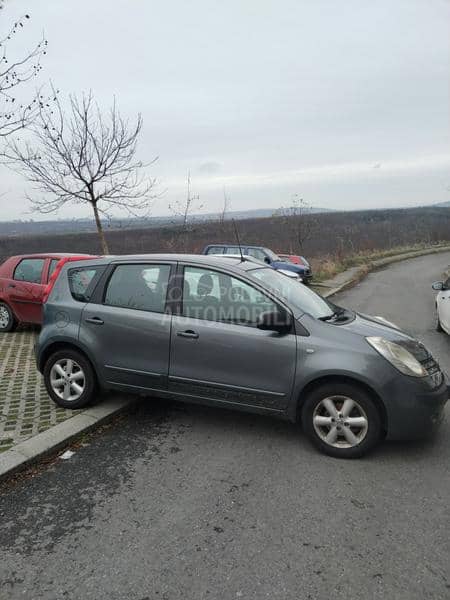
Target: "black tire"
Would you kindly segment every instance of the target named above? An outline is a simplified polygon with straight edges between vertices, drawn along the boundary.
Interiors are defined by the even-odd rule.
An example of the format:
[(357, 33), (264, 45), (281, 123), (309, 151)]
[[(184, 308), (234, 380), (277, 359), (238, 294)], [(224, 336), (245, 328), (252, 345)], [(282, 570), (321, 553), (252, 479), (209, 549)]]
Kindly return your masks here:
[(0, 309), (3, 314), (7, 314), (7, 318), (6, 325), (3, 319), (0, 320), (0, 333), (11, 332), (15, 330), (18, 324), (12, 311), (10, 307), (4, 302), (0, 302)]
[[(323, 453), (338, 458), (359, 458), (371, 450), (380, 440), (382, 436), (382, 427), (380, 414), (370, 395), (363, 389), (355, 384), (338, 382), (334, 383), (330, 382), (312, 390), (302, 406), (301, 417), (303, 429), (313, 444)], [(353, 400), (355, 404), (353, 409), (348, 416), (349, 420), (343, 417), (338, 408), (337, 417), (334, 424), (322, 426), (316, 425), (320, 433), (320, 436), (315, 426), (315, 419), (322, 417), (321, 411), (327, 412), (322, 402), (333, 397), (344, 397)], [(325, 434), (330, 433), (334, 426), (338, 436), (333, 445), (324, 440)], [(351, 419), (355, 417), (366, 420), (366, 426), (349, 426)], [(354, 445), (350, 445), (345, 436), (352, 434), (359, 441)], [(322, 418), (331, 420), (335, 417), (329, 417), (325, 414)], [(333, 399), (339, 407), (340, 399)]]
[[(48, 393), (52, 400), (58, 405), (65, 408), (78, 409), (86, 407), (93, 401), (97, 391), (97, 383), (95, 373), (91, 364), (85, 356), (75, 350), (69, 348), (66, 350), (59, 350), (50, 356), (45, 363), (43, 372), (45, 385)], [(73, 361), (80, 369), (84, 375), (83, 391), (79, 397), (73, 400), (61, 398), (55, 391), (51, 382), (51, 373), (54, 366), (60, 361), (69, 361)]]

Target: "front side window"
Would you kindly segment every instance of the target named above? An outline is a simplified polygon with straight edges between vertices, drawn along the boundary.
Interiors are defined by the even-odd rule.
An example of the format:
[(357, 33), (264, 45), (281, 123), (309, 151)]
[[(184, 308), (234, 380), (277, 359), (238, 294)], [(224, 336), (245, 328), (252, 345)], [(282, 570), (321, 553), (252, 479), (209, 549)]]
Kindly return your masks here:
[(42, 277), (42, 273), (45, 261), (44, 259), (23, 259), (17, 266), (14, 273), (14, 280), (27, 282), (34, 283), (41, 283)]
[(223, 254), (224, 250), (224, 248), (220, 246), (213, 246), (209, 248), (208, 247), (207, 253), (208, 255), (213, 254), (213, 255), (218, 254)]
[(240, 254), (240, 250), (238, 246), (230, 246), (225, 248), (225, 254), (229, 254), (233, 255)]
[(265, 312), (281, 312), (280, 307), (269, 298), (251, 285), (225, 273), (201, 268), (185, 266), (184, 271), (183, 308), (183, 316), (200, 319), (251, 326), (256, 326), (260, 315)]
[(117, 265), (108, 283), (103, 304), (113, 306), (153, 312), (163, 313), (165, 309), (167, 290), (171, 266), (169, 265), (139, 264), (129, 264), (125, 265)]
[(85, 267), (79, 268), (70, 269), (68, 273), (69, 287), (73, 298), (78, 301), (83, 302), (89, 302), (93, 292), (93, 290), (98, 279), (99, 278), (95, 276), (99, 274), (104, 270), (97, 267)]

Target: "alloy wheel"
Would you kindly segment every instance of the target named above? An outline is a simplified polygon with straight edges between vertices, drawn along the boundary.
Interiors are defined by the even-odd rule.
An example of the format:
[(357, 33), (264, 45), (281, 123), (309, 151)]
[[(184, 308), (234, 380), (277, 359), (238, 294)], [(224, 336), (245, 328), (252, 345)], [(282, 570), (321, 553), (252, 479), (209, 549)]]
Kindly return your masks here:
[(0, 306), (0, 329), (5, 329), (9, 326), (10, 322), (10, 315), (8, 309), (4, 306)]
[(336, 395), (325, 398), (318, 403), (313, 414), (313, 425), (316, 433), (322, 441), (336, 448), (350, 448), (356, 446), (362, 442), (367, 434), (369, 421), (366, 413), (358, 402), (349, 397), (340, 395)]
[(52, 366), (50, 374), (50, 382), (52, 390), (58, 397), (65, 401), (74, 402), (78, 400), (82, 395), (85, 389), (86, 383), (86, 376), (79, 364), (74, 359), (60, 359)]

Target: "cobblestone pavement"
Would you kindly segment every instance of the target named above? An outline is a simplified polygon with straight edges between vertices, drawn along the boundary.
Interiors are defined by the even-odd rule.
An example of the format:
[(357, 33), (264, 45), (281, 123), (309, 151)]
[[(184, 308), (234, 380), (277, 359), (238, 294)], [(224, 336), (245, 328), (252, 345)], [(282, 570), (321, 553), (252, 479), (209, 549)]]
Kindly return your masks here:
[(37, 334), (34, 330), (27, 329), (12, 333), (0, 334), (0, 452), (10, 449), (14, 445), (27, 439), (73, 416), (73, 411), (57, 407), (46, 393), (42, 377), (35, 367), (33, 348)]

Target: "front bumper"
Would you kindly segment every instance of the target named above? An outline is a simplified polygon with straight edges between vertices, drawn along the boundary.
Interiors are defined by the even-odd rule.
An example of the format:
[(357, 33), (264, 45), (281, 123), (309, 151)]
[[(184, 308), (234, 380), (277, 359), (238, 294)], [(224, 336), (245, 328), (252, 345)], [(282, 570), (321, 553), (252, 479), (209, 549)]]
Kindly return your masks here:
[(425, 438), (431, 436), (443, 421), (445, 416), (445, 406), (450, 396), (450, 383), (445, 373), (442, 384), (434, 390), (427, 388), (423, 382), (410, 382), (395, 391), (395, 395), (391, 396), (390, 401), (385, 403), (387, 414), (387, 439), (396, 440), (409, 440)]

